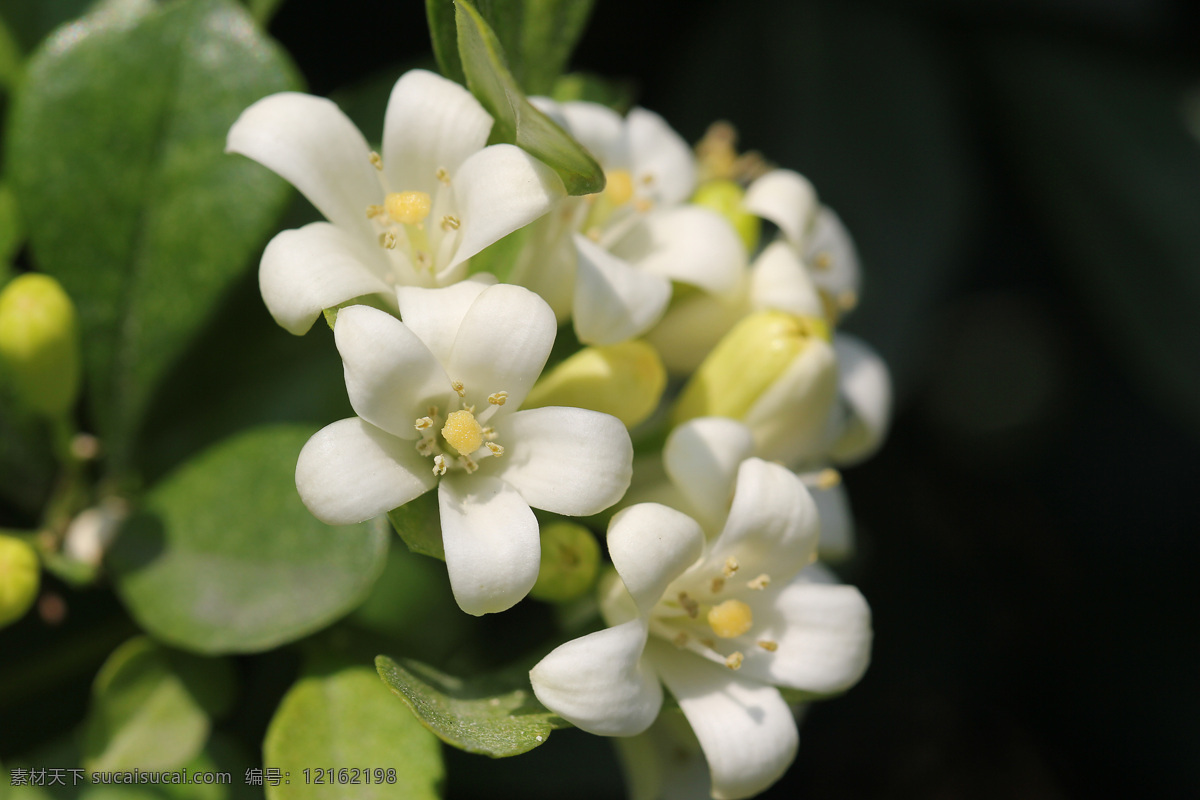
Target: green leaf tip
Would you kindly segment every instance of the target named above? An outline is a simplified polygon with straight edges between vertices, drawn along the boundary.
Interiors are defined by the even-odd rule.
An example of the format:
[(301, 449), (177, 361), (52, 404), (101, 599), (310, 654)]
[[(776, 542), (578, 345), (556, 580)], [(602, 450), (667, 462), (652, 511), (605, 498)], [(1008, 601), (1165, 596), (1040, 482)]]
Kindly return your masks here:
[(517, 145), (553, 168), (562, 180), (570, 195), (583, 195), (603, 191), (605, 184), (604, 171), (591, 155), (556, 123), (529, 103), (508, 67), (500, 41), (483, 16), (466, 0), (456, 0), (457, 43), (467, 86), (494, 119), (493, 140)]
[(421, 722), (446, 743), (463, 750), (496, 758), (519, 755), (543, 744), (554, 729), (568, 727), (568, 723), (542, 706), (533, 695), (525, 671), (506, 673), (463, 679), (443, 673), (430, 666), (408, 659), (395, 660), (381, 654), (376, 659), (376, 667), (382, 680), (412, 711)]

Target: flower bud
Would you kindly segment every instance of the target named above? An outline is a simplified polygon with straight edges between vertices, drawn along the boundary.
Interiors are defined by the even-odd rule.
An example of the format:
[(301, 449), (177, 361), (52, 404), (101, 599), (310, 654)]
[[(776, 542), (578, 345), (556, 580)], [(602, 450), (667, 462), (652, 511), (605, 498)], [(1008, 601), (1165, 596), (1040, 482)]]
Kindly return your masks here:
[(826, 433), (828, 419), (837, 395), (837, 368), (827, 326), (822, 320), (796, 316), (782, 311), (766, 310), (746, 316), (721, 340), (685, 386), (673, 410), (671, 419), (673, 426), (701, 416), (724, 416), (744, 421), (754, 436), (756, 456), (792, 464), (817, 455)]
[(38, 558), (32, 547), (22, 540), (12, 537), (0, 535), (0, 628), (21, 618), (31, 607), (38, 593), (40, 574), (40, 568)]
[(589, 591), (595, 583), (600, 561), (599, 547), (595, 537), (588, 529), (576, 523), (561, 521), (543, 525), (540, 532), (541, 542), (541, 558), (539, 576), (529, 594), (536, 599), (548, 602), (562, 603), (576, 599)]
[(611, 414), (631, 428), (649, 416), (657, 406), (666, 384), (666, 372), (661, 359), (653, 347), (640, 340), (632, 340), (612, 345), (587, 347), (574, 354), (543, 375), (528, 395), (522, 407), (529, 408), (548, 406), (573, 406)]
[(692, 199), (693, 203), (714, 210), (726, 218), (738, 233), (749, 252), (753, 253), (758, 244), (761, 227), (761, 218), (747, 211), (742, 202), (745, 192), (736, 182), (725, 179), (717, 179), (706, 182), (698, 188)]
[(13, 385), (20, 401), (31, 410), (45, 417), (58, 418), (67, 414), (76, 400), (80, 384), (80, 359), (78, 326), (74, 305), (56, 280), (48, 275), (29, 273), (16, 277), (0, 294), (0, 357), (6, 381)]

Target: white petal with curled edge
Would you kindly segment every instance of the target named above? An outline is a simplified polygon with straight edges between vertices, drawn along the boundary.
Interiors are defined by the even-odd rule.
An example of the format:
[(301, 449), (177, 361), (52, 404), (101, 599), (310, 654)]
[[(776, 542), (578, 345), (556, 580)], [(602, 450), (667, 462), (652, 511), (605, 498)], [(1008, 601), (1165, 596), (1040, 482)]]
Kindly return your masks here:
[(755, 637), (776, 642), (777, 650), (770, 652), (757, 647), (747, 648), (740, 674), (763, 682), (819, 694), (841, 692), (860, 680), (869, 663), (872, 639), (871, 614), (867, 602), (855, 587), (814, 582), (800, 577), (773, 594), (752, 605)]
[(855, 545), (855, 530), (853, 516), (844, 484), (840, 482), (827, 489), (816, 488), (810, 492), (816, 504), (820, 521), (819, 555), (822, 560), (835, 561), (846, 559), (853, 554)]
[(545, 214), (556, 201), (567, 195), (560, 177), (548, 166), (514, 145), (498, 144), (483, 149), (468, 158), (451, 179), (460, 219), (459, 244), (448, 267), (459, 264), (489, 245)]
[(530, 670), (530, 680), (534, 693), (543, 705), (581, 729), (594, 734), (610, 736), (631, 736), (646, 730), (658, 715), (663, 699), (661, 684), (655, 672), (641, 658), (647, 635), (647, 622), (641, 618), (563, 643)]
[(727, 558), (734, 557), (741, 567), (740, 576), (752, 579), (764, 572), (774, 581), (787, 581), (812, 560), (818, 544), (819, 520), (815, 504), (801, 480), (785, 467), (752, 457), (739, 465), (734, 499), (724, 528), (713, 543), (704, 563), (695, 569), (700, 574), (707, 574), (725, 564)]
[(616, 503), (624, 494), (631, 482), (633, 449), (628, 433), (621, 421), (610, 415), (581, 408), (552, 406), (520, 411), (496, 422), (497, 442), (507, 448), (499, 460), (498, 475), (515, 487), (532, 507), (565, 515), (582, 516), (597, 513)]
[(430, 405), (446, 406), (451, 391), (450, 382), (441, 365), (414, 333), (401, 322), (385, 312), (366, 306), (351, 306), (339, 312), (334, 331), (335, 342), (343, 360), (344, 374), (351, 406), (365, 420), (397, 437), (412, 441), (420, 435), (413, 425), (418, 418), (425, 416)]
[(806, 239), (804, 253), (806, 261), (813, 267), (813, 277), (816, 284), (836, 298), (847, 292), (857, 295), (861, 290), (861, 273), (857, 252), (853, 242), (837, 214), (830, 208), (822, 206), (817, 213), (813, 226)]
[(885, 438), (890, 425), (892, 398), (891, 378), (886, 364), (870, 346), (855, 337), (845, 334), (835, 334), (833, 348), (838, 362), (840, 395), (848, 413), (845, 428), (830, 449), (830, 455), (838, 464), (853, 464), (867, 458), (877, 450)]
[(447, 372), (452, 380), (464, 382), (467, 393), (467, 403), (477, 405), (480, 410), (487, 408), (487, 396), (503, 390), (508, 393), (505, 411), (519, 407), (544, 366), (557, 332), (555, 316), (543, 299), (525, 288), (507, 284), (497, 284), (481, 292), (462, 317), (447, 365)]
[(477, 616), (506, 610), (525, 597), (536, 581), (540, 562), (539, 527), (531, 509), (514, 489), (496, 478), (475, 474), (454, 473), (442, 478), (438, 491), (441, 527), (449, 580), (457, 603), (464, 612)]
[(827, 440), (832, 413), (836, 406), (838, 385), (837, 361), (832, 347), (824, 339), (814, 336), (808, 340), (806, 348), (794, 358), (785, 370), (759, 397), (742, 418), (752, 431), (757, 444), (757, 455), (789, 464), (803, 463), (820, 454)]
[(435, 289), (406, 286), (397, 287), (396, 292), (402, 320), (430, 350), (441, 363), (448, 364), (454, 340), (468, 309), (483, 290), (496, 283), (495, 276), (489, 273), (481, 273), (449, 286)]
[(635, 185), (647, 186), (646, 194), (658, 205), (673, 206), (687, 199), (695, 188), (696, 168), (691, 149), (683, 138), (670, 127), (658, 114), (639, 107), (630, 111), (626, 119), (626, 134), (628, 138), (629, 155)]
[(625, 123), (617, 113), (605, 106), (595, 103), (579, 101), (560, 104), (560, 112), (570, 132), (596, 159), (605, 170), (630, 167), (630, 157), (627, 139), (624, 135)]
[(417, 454), (411, 442), (394, 437), (355, 416), (333, 423), (314, 434), (299, 453), (296, 471), (296, 486), (302, 501), (314, 516), (329, 524), (347, 524), (360, 522), (391, 510), (416, 498), (436, 485), (430, 460)]
[(410, 70), (397, 81), (390, 96), (385, 116), (382, 150), (384, 172), (393, 191), (422, 191), (433, 195), (438, 188), (437, 169), (444, 168), (453, 177), (460, 165), (471, 155), (485, 146), (494, 121), (465, 87), (426, 70)]
[(712, 797), (718, 800), (738, 800), (756, 795), (775, 783), (788, 769), (798, 750), (798, 731), (791, 711), (777, 689), (746, 678), (739, 673), (653, 639), (647, 645), (646, 655), (676, 699), (700, 743), (709, 767), (712, 784)]
[(290, 182), (332, 223), (361, 235), (370, 236), (371, 228), (365, 213), (367, 206), (381, 202), (382, 190), (376, 170), (369, 161), (369, 146), (359, 130), (334, 103), (326, 99), (295, 92), (284, 92), (261, 99), (243, 111), (229, 131), (225, 151), (244, 155), (267, 167)]
[(709, 209), (696, 206), (683, 206), (648, 214), (612, 247), (613, 254), (632, 262), (641, 270), (674, 280), (694, 285), (713, 293), (728, 293), (738, 287), (746, 271), (746, 257), (745, 248), (731, 224), (724, 217)]
[(286, 230), (275, 236), (267, 245), (260, 264), (259, 283), (263, 300), (272, 316), (281, 327), (298, 336), (308, 331), (322, 311), (363, 295), (377, 294), (389, 301), (393, 289), (382, 277), (387, 267), (379, 255), (361, 247), (361, 240), (345, 230), (326, 222), (317, 222), (296, 230)]
[(719, 530), (730, 507), (740, 463), (754, 454), (754, 442), (750, 430), (739, 421), (722, 417), (706, 417), (691, 420), (677, 427), (668, 438), (663, 451), (664, 466), (674, 485), (685, 495), (700, 521), (710, 530)]
[(793, 247), (799, 248), (804, 244), (805, 236), (817, 210), (817, 199), (815, 190), (806, 178), (792, 170), (778, 169), (767, 173), (756, 180), (749, 186), (742, 202), (745, 209), (776, 224)]
[(693, 519), (680, 511), (655, 503), (642, 503), (622, 510), (611, 521), (607, 536), (607, 544), (614, 566), (642, 614), (648, 615), (664, 593), (669, 584), (700, 558), (705, 542), (703, 531)]
[(757, 258), (751, 271), (752, 303), (756, 309), (778, 309), (800, 316), (821, 319), (825, 317), (825, 309), (815, 283), (792, 246), (783, 241), (776, 241), (769, 245)]
[(650, 328), (662, 315), (670, 299), (671, 285), (666, 278), (635, 268), (625, 261), (602, 249), (583, 236), (574, 235), (578, 257), (573, 307), (574, 325), (577, 336), (584, 343), (600, 345), (613, 344), (636, 337)]

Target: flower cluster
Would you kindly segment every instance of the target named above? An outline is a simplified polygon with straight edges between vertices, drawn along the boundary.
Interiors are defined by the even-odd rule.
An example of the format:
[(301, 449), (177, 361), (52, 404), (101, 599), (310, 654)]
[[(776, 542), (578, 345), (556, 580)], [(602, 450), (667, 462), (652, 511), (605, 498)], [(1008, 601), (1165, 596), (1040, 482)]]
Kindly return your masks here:
[[(283, 328), (302, 335), (324, 311), (332, 323), (354, 416), (319, 430), (299, 454), (296, 487), (312, 514), (329, 523), (352, 523), (391, 511), (435, 489), (442, 546), (454, 597), (466, 613), (501, 612), (523, 599), (538, 580), (541, 550), (537, 509), (604, 526), (612, 568), (599, 586), (606, 629), (560, 644), (529, 673), (532, 688), (543, 705), (587, 732), (630, 738), (665, 725), (664, 684), (684, 715), (707, 762), (713, 797), (750, 797), (777, 780), (794, 758), (798, 737), (791, 703), (844, 691), (860, 678), (870, 658), (870, 611), (862, 595), (813, 562), (847, 556), (853, 546), (851, 514), (836, 468), (871, 455), (887, 432), (891, 400), (886, 366), (865, 344), (836, 330), (860, 293), (857, 256), (845, 229), (801, 175), (737, 153), (727, 129), (716, 127), (694, 150), (657, 115), (639, 108), (624, 116), (594, 103), (533, 101), (590, 152), (605, 171), (606, 188), (596, 195), (569, 197), (553, 169), (514, 145), (486, 145), (493, 121), (465, 88), (425, 71), (403, 75), (391, 95), (379, 153), (329, 101), (292, 93), (267, 97), (245, 111), (229, 133), (228, 150), (249, 156), (293, 182), (328, 220), (278, 234), (263, 254), (259, 280), (267, 308)], [(543, 374), (560, 327), (569, 324), (581, 346)], [(656, 796), (647, 782), (645, 765), (631, 764), (635, 795)], [(488, 247), (519, 230), (518, 249)]]

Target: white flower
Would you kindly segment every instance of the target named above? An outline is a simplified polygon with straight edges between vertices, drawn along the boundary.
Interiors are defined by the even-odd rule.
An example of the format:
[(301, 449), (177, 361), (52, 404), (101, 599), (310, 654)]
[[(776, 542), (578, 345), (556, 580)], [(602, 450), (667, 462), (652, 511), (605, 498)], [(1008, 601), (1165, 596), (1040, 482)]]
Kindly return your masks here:
[(784, 311), (803, 317), (825, 318), (832, 328), (841, 315), (856, 306), (860, 291), (860, 267), (855, 247), (836, 213), (819, 203), (810, 182), (794, 171), (778, 168), (758, 178), (748, 188), (742, 202), (743, 208), (776, 224), (783, 236), (765, 247), (737, 285), (724, 293), (696, 294), (676, 304), (645, 338), (658, 349), (671, 373), (684, 374), (694, 369), (722, 336), (744, 316), (755, 311), (770, 309)]
[(608, 532), (609, 553), (627, 593), (609, 592), (601, 606), (611, 627), (563, 644), (535, 666), (530, 675), (534, 692), (543, 704), (580, 728), (600, 735), (631, 736), (648, 729), (662, 706), (662, 683), (671, 691), (698, 738), (710, 768), (713, 798), (743, 798), (759, 793), (780, 777), (794, 758), (799, 738), (791, 712), (777, 686), (821, 695), (841, 691), (856, 682), (867, 666), (871, 636), (869, 607), (855, 588), (814, 582), (799, 573), (815, 556), (818, 534), (816, 507), (797, 476), (780, 466), (751, 457), (737, 467), (736, 493), (718, 536), (708, 542), (699, 523), (679, 511), (652, 502), (629, 507), (614, 517)]
[(396, 285), (445, 286), (466, 276), (466, 260), (487, 246), (545, 213), (566, 190), (551, 168), (512, 145), (484, 147), (494, 121), (463, 87), (430, 72), (414, 69), (401, 77), (392, 91), (385, 118), (381, 156), (372, 152), (362, 134), (336, 105), (325, 99), (290, 91), (265, 97), (245, 110), (228, 133), (227, 151), (247, 155), (292, 182), (328, 220), (278, 234), (268, 245), (260, 266), (260, 286), (267, 308), (280, 325), (294, 334), (305, 333), (322, 310), (365, 295), (377, 295), (392, 304)]
[(733, 289), (745, 270), (745, 251), (735, 231), (723, 217), (708, 209), (686, 203), (696, 185), (696, 166), (689, 146), (658, 115), (637, 107), (624, 118), (599, 104), (583, 102), (558, 103), (535, 97), (536, 104), (579, 140), (596, 158), (605, 171), (607, 184), (603, 193), (564, 200), (556, 210), (533, 227), (525, 252), (508, 278), (543, 294), (562, 321), (570, 311), (579, 340), (589, 344), (611, 344), (641, 335), (660, 318), (671, 296), (671, 281), (679, 281), (714, 293)]
[(609, 507), (623, 495), (631, 478), (632, 446), (624, 425), (612, 416), (577, 408), (549, 407), (516, 412), (543, 367), (556, 335), (554, 315), (543, 300), (524, 288), (472, 279), (441, 289), (405, 287), (397, 291), (403, 321), (364, 305), (340, 310), (333, 335), (343, 360), (350, 403), (358, 416), (333, 423), (312, 436), (299, 456), (295, 480), (302, 499), (315, 516), (333, 525), (356, 522), (387, 512), (437, 487), (445, 557), (454, 597), (465, 612), (477, 615), (505, 610), (525, 596), (537, 578), (540, 551), (539, 528), (530, 506), (565, 515), (590, 515)]
[(892, 386), (890, 374), (885, 362), (869, 345), (854, 336), (839, 333), (834, 336), (833, 345), (839, 372), (839, 403), (831, 421), (829, 436), (829, 455), (835, 463), (847, 465), (861, 462), (875, 453), (885, 439), (890, 426), (892, 406)]

